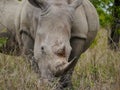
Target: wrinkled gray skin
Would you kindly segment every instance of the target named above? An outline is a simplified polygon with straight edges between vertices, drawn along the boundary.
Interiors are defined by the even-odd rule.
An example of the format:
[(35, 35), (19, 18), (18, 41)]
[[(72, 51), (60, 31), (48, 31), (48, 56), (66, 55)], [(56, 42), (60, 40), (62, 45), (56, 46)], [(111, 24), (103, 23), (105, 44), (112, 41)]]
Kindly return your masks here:
[[(24, 0), (21, 2), (19, 2), (15, 0), (0, 0), (0, 30), (1, 30), (5, 27), (7, 27), (8, 31), (6, 33), (10, 32), (10, 36), (13, 36), (15, 41), (18, 43), (20, 49), (21, 54), (23, 54), (27, 56), (32, 52), (35, 59), (35, 61), (38, 65), (39, 69), (39, 73), (41, 78), (41, 82), (44, 83), (48, 83), (53, 80), (57, 76), (61, 77), (60, 81), (58, 85), (58, 89), (62, 89), (67, 86), (71, 85), (71, 78), (74, 67), (77, 63), (78, 59), (83, 52), (86, 51), (95, 37), (99, 27), (99, 23), (98, 16), (95, 9), (91, 3), (87, 0)], [(76, 59), (74, 61), (70, 61), (74, 59)], [(1, 37), (3, 35), (1, 34), (0, 34)]]

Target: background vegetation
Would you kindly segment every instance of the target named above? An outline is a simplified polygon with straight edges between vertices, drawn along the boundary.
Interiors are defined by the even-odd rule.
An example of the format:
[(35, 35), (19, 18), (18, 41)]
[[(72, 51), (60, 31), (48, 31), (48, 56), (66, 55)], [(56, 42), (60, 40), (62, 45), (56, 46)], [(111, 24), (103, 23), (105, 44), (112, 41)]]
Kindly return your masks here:
[(108, 41), (109, 41), (108, 43), (111, 48), (111, 49), (118, 50), (120, 45), (119, 43), (120, 41), (120, 0), (90, 0), (94, 5), (96, 8), (99, 14), (100, 21), (101, 27), (103, 27), (107, 30), (109, 34), (108, 37)]

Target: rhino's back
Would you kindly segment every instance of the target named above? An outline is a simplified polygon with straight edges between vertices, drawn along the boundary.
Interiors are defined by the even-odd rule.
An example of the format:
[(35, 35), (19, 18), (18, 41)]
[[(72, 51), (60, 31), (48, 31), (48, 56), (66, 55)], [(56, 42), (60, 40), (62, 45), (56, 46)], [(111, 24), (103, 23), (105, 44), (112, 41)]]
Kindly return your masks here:
[(85, 49), (83, 50), (86, 50), (88, 48), (95, 37), (97, 32), (99, 28), (99, 20), (98, 15), (95, 8), (90, 2), (89, 0), (83, 0), (83, 1), (82, 5), (77, 8), (75, 13), (73, 17), (74, 17), (73, 23), (72, 34), (71, 32), (72, 37), (78, 37), (86, 39), (85, 47), (84, 47)]
[(16, 23), (14, 23), (16, 11), (17, 11), (17, 7), (19, 6), (19, 2), (16, 0), (0, 0), (0, 25), (1, 23), (0, 27), (1, 25), (0, 29), (4, 28), (8, 28), (12, 30), (13, 29), (15, 29), (15, 25), (14, 24)]

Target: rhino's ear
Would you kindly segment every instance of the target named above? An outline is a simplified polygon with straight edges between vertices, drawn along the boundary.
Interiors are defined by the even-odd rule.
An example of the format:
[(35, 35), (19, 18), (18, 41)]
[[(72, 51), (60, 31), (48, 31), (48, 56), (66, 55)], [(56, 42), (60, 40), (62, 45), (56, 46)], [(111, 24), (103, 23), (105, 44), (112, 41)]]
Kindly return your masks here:
[(28, 2), (34, 6), (42, 9), (42, 10), (45, 9), (46, 5), (47, 7), (47, 2), (46, 2), (43, 0), (28, 0)]
[(82, 4), (83, 0), (67, 0), (70, 5), (71, 6), (76, 9), (76, 8)]

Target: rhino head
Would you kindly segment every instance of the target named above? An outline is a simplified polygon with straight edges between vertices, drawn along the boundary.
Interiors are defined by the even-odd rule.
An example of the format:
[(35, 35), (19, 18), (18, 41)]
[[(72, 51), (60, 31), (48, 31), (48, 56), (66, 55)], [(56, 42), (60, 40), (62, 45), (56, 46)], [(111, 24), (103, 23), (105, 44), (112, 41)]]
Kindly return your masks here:
[(40, 75), (43, 80), (44, 81), (42, 82), (47, 81), (47, 83), (53, 79), (54, 78), (61, 75), (67, 71), (71, 66), (73, 62), (74, 64), (74, 60), (73, 60), (70, 62), (68, 62), (69, 57), (72, 49), (70, 45), (71, 31), (72, 19), (72, 15), (77, 7), (81, 4), (82, 0), (74, 0), (71, 4), (67, 3), (70, 1), (68, 0), (28, 0), (31, 4), (37, 8), (40, 8), (42, 11), (42, 13), (38, 21), (38, 22), (35, 39), (34, 48), (34, 56), (37, 61), (39, 67)]

